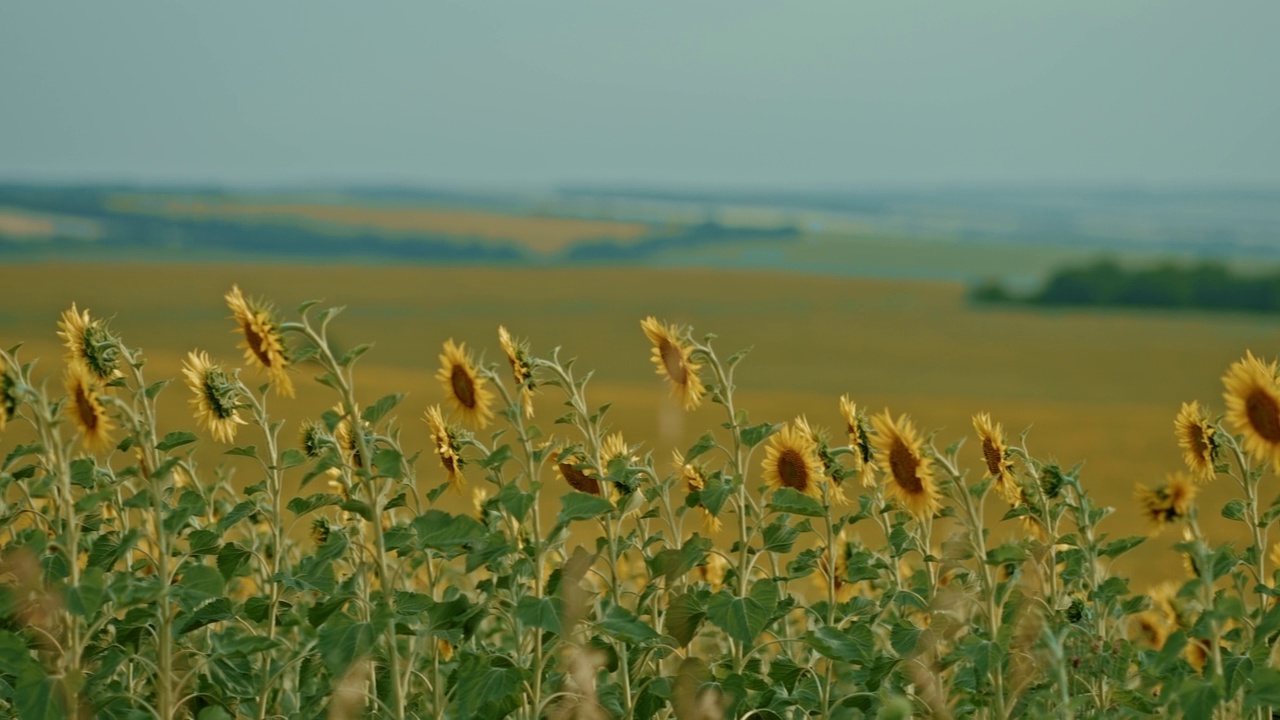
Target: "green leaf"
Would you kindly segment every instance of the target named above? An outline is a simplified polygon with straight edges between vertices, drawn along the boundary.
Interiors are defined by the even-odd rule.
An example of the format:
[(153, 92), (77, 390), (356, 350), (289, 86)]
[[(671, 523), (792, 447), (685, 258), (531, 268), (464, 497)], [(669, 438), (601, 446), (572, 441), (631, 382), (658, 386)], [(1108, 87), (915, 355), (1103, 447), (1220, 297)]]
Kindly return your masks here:
[(79, 487), (90, 488), (94, 488), (94, 475), (95, 465), (93, 460), (89, 458), (79, 458), (74, 460), (70, 463), (71, 477), (72, 484)]
[(776, 586), (770, 581), (762, 581), (771, 588), (773, 601), (766, 606), (762, 601), (769, 602), (769, 590), (765, 590), (757, 597), (756, 589), (761, 583), (754, 587), (747, 598), (733, 597), (728, 591), (724, 590), (712, 596), (707, 605), (707, 619), (727, 633), (730, 637), (743, 644), (751, 645), (767, 625), (776, 603), (777, 593)]
[(988, 550), (986, 560), (987, 564), (992, 565), (1001, 565), (1011, 563), (1019, 563), (1025, 561), (1027, 557), (1026, 551), (1019, 543), (1007, 543)]
[(236, 542), (226, 543), (218, 552), (216, 561), (218, 569), (224, 580), (230, 580), (248, 560), (252, 556), (250, 551)]
[(596, 625), (600, 631), (620, 641), (635, 644), (643, 643), (658, 638), (659, 634), (651, 627), (629, 611), (618, 605), (611, 605), (605, 612), (603, 617)]
[(558, 517), (559, 522), (566, 523), (578, 520), (591, 519), (608, 513), (614, 510), (613, 504), (605, 498), (581, 492), (573, 491), (561, 496), (562, 509)]
[(527, 626), (557, 634), (562, 633), (562, 622), (563, 610), (558, 598), (539, 598), (526, 595), (518, 603), (515, 610), (515, 616), (519, 621)]
[(251, 458), (257, 458), (257, 453), (256, 446), (252, 445), (246, 446), (234, 447), (224, 452), (225, 455), (250, 457)]
[(534, 498), (533, 494), (522, 490), (514, 483), (508, 483), (497, 493), (497, 499), (502, 506), (517, 522), (524, 523), (527, 515), (533, 504)]
[(1221, 515), (1228, 520), (1245, 521), (1246, 508), (1245, 501), (1238, 499), (1233, 499), (1224, 506), (1221, 511)]
[(224, 591), (225, 584), (221, 575), (216, 569), (203, 565), (189, 564), (183, 570), (177, 584), (190, 596), (199, 599), (221, 596)]
[(105, 575), (103, 569), (98, 567), (89, 567), (81, 575), (79, 585), (66, 588), (66, 596), (67, 610), (83, 618), (89, 618), (93, 616), (100, 610), (105, 594)]
[(1147, 538), (1144, 536), (1130, 536), (1106, 543), (1100, 550), (1100, 554), (1107, 557), (1115, 558), (1142, 544)]
[(695, 593), (687, 592), (676, 596), (669, 601), (668, 607), (664, 620), (663, 630), (668, 635), (675, 639), (679, 647), (687, 646), (693, 639), (706, 616), (706, 609), (704, 601)]
[(505, 659), (500, 656), (484, 657), (469, 653), (463, 656), (458, 669), (453, 676), (454, 680), (453, 696), (456, 710), (449, 716), (463, 718), (497, 719), (510, 715), (524, 681), (523, 676), (518, 668), (496, 664)]
[(479, 464), (483, 467), (491, 470), (499, 468), (513, 457), (513, 454), (510, 445), (504, 444), (480, 460)]
[(144, 391), (145, 397), (149, 400), (154, 399), (162, 389), (168, 385), (170, 381), (168, 380), (160, 380), (146, 387)]
[(765, 527), (762, 534), (763, 538), (762, 551), (783, 554), (789, 553), (799, 535), (799, 530), (781, 521), (776, 521)]
[(783, 424), (764, 423), (759, 425), (741, 428), (739, 435), (742, 443), (749, 449), (754, 447), (782, 428)]
[(219, 519), (217, 526), (219, 533), (224, 533), (241, 520), (247, 517), (257, 510), (256, 503), (246, 500), (239, 503), (229, 511), (226, 515)]
[(862, 665), (867, 664), (873, 654), (875, 642), (869, 624), (856, 624), (843, 631), (831, 626), (823, 626), (806, 634), (804, 642), (824, 656), (838, 661)]
[(23, 667), (14, 684), (12, 701), (17, 710), (17, 717), (23, 720), (56, 720), (67, 717), (60, 700), (59, 683), (38, 665), (33, 663)]
[(423, 593), (408, 591), (396, 591), (395, 596), (395, 607), (397, 614), (409, 616), (421, 615), (428, 612), (435, 604), (431, 597)]
[(772, 493), (768, 506), (771, 511), (779, 513), (787, 513), (811, 517), (824, 517), (828, 513), (819, 501), (792, 488), (782, 487)]
[(343, 502), (343, 498), (337, 494), (329, 493), (319, 493), (306, 496), (298, 496), (290, 500), (286, 507), (297, 516), (304, 515), (322, 507), (338, 505)]
[(706, 479), (706, 486), (698, 493), (702, 504), (713, 516), (717, 516), (732, 493), (733, 489), (731, 485), (725, 481), (719, 473), (714, 473)]
[(901, 620), (895, 623), (890, 632), (890, 643), (897, 655), (902, 658), (909, 658), (914, 655), (921, 632), (919, 628), (907, 621)]
[(1195, 678), (1190, 678), (1180, 690), (1177, 696), (1185, 717), (1190, 718), (1211, 718), (1221, 698), (1218, 688), (1210, 680)]
[(191, 532), (187, 537), (191, 555), (207, 555), (216, 554), (219, 547), (220, 537), (218, 533), (205, 529), (198, 529)]
[(366, 622), (355, 622), (344, 616), (338, 616), (319, 628), (317, 639), (317, 647), (322, 659), (332, 676), (339, 677), (356, 659), (367, 655), (373, 646), (374, 634), (372, 626)]
[(711, 432), (707, 432), (700, 437), (684, 456), (685, 461), (689, 462), (708, 451), (716, 446), (716, 441), (714, 436)]
[(1245, 693), (1245, 711), (1248, 712), (1263, 706), (1280, 707), (1280, 671), (1270, 667), (1262, 666), (1254, 669)]
[(455, 516), (442, 511), (433, 509), (414, 519), (411, 525), (417, 534), (422, 547), (447, 552), (458, 550), (483, 538), (487, 531), (485, 527), (469, 515), (461, 515)]
[(794, 691), (796, 683), (808, 668), (799, 665), (783, 654), (771, 660), (768, 677), (776, 683), (781, 684), (789, 693)]
[(374, 522), (373, 509), (369, 504), (365, 502), (353, 499), (348, 499), (339, 503), (339, 507), (344, 510), (358, 515), (365, 520), (370, 522)]
[(344, 368), (348, 368), (360, 358), (364, 354), (374, 346), (370, 343), (364, 343), (354, 347), (343, 355), (339, 360), (339, 364)]
[(654, 575), (664, 576), (668, 582), (673, 582), (678, 578), (699, 565), (713, 545), (712, 541), (708, 538), (704, 538), (695, 534), (679, 549), (671, 548), (659, 552), (649, 563), (651, 571)]
[(305, 464), (307, 460), (306, 455), (298, 449), (290, 448), (281, 453), (279, 460), (280, 469), (290, 469)]
[(156, 449), (162, 452), (167, 452), (176, 448), (195, 442), (198, 438), (194, 433), (183, 431), (168, 432), (163, 439), (156, 445)]
[(402, 479), (404, 474), (402, 454), (394, 448), (384, 447), (377, 450), (373, 456), (373, 464), (381, 475), (397, 479)]
[(371, 425), (375, 425), (404, 398), (404, 393), (394, 393), (379, 398), (375, 403), (364, 410), (361, 416), (363, 420)]
[(213, 623), (232, 619), (234, 617), (230, 600), (224, 597), (220, 597), (212, 600), (199, 607), (196, 611), (186, 618), (180, 625), (179, 634), (185, 634)]

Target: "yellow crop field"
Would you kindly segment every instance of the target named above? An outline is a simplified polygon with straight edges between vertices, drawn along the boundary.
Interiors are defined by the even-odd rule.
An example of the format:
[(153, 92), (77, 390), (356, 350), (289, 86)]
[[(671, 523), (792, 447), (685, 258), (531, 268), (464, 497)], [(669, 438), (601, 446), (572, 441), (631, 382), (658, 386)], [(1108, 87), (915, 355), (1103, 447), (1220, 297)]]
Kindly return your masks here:
[[(1028, 427), (1030, 449), (1069, 466), (1084, 460), (1083, 482), (1101, 502), (1118, 510), (1102, 527), (1114, 535), (1146, 533), (1132, 498), (1134, 482), (1158, 483), (1182, 465), (1172, 426), (1181, 401), (1196, 399), (1221, 412), (1221, 373), (1247, 350), (1269, 357), (1276, 355), (1277, 323), (1263, 316), (1096, 312), (1050, 312), (966, 307), (961, 286), (941, 283), (867, 280), (771, 273), (611, 269), (542, 269), (299, 267), (262, 265), (40, 264), (7, 268), (0, 289), (0, 344), (24, 343), (20, 357), (40, 360), (35, 375), (59, 384), (63, 351), (54, 332), (58, 315), (73, 302), (101, 317), (148, 357), (147, 377), (180, 379), (181, 360), (191, 348), (206, 349), (215, 360), (239, 366), (242, 358), (222, 296), (235, 282), (250, 295), (271, 299), (287, 316), (299, 302), (313, 298), (347, 307), (330, 331), (343, 344), (376, 343), (358, 366), (358, 398), (366, 404), (391, 391), (409, 393), (398, 410), (406, 448), (429, 448), (423, 410), (444, 397), (435, 376), (441, 344), (450, 337), (482, 352), (487, 362), (503, 362), (495, 331), (501, 323), (543, 355), (556, 345), (594, 375), (586, 393), (592, 403), (613, 402), (610, 419), (628, 438), (644, 442), (666, 468), (672, 447), (683, 447), (723, 420), (723, 409), (709, 403), (688, 415), (680, 410), (654, 371), (639, 320), (650, 314), (716, 335), (715, 345), (723, 354), (754, 347), (738, 370), (739, 402), (755, 421), (781, 422), (801, 414), (838, 436), (843, 431), (837, 401), (843, 392), (868, 409), (910, 413), (922, 428), (935, 429), (938, 449), (968, 437), (961, 455), (967, 467), (979, 467), (970, 417), (988, 411), (1013, 436)], [(1123, 561), (1136, 587), (1182, 571), (1169, 546), (1179, 539), (1167, 534), (1148, 543)], [(306, 379), (314, 371), (296, 368), (297, 400), (272, 398), (272, 413), (296, 423), (333, 405), (333, 394)], [(1235, 489), (1221, 478), (1201, 492), (1205, 532), (1233, 538), (1217, 511)], [(188, 391), (178, 381), (162, 395), (162, 428), (196, 429), (187, 409)], [(549, 392), (537, 398), (537, 419), (546, 432), (556, 432), (561, 399)], [(438, 483), (436, 464), (419, 461), (421, 475)], [(250, 482), (253, 466), (234, 466)]]
[(587, 240), (634, 240), (650, 231), (645, 224), (569, 218), (543, 217), (468, 210), (397, 207), (364, 207), (353, 205), (314, 203), (282, 203), (193, 200), (164, 200), (157, 203), (140, 202), (138, 198), (123, 196), (113, 200), (110, 205), (115, 210), (158, 213), (173, 217), (204, 220), (219, 219), (320, 223), (344, 231), (370, 230), (391, 233), (436, 233), (464, 238), (513, 241), (539, 253), (555, 253), (575, 242)]

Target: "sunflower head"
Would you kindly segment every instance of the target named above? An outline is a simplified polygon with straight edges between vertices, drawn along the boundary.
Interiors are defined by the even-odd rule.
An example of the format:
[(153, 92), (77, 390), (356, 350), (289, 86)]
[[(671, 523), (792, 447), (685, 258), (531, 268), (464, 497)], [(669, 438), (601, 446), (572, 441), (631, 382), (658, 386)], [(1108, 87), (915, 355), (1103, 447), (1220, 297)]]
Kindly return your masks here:
[(1141, 506), (1143, 513), (1152, 524), (1155, 532), (1159, 532), (1167, 524), (1189, 516), (1198, 487), (1184, 473), (1175, 473), (1169, 477), (1166, 483), (1155, 488), (1149, 488), (1141, 484), (1135, 486), (1135, 498)]
[(333, 445), (333, 439), (321, 424), (313, 421), (308, 421), (302, 425), (299, 436), (299, 445), (305, 456), (310, 459), (317, 459), (324, 455), (325, 451)]
[(519, 390), (521, 404), (523, 412), (526, 418), (532, 418), (534, 413), (532, 398), (536, 386), (529, 354), (528, 347), (526, 342), (514, 340), (505, 327), (499, 326), (499, 339), (501, 347), (510, 365), (515, 383)]
[(331, 530), (328, 521), (321, 517), (317, 517), (311, 522), (310, 533), (312, 541), (317, 545), (323, 545), (328, 541)]
[(578, 456), (571, 456), (563, 459), (556, 465), (563, 479), (574, 489), (580, 492), (599, 496), (603, 495), (599, 479), (591, 474), (591, 469)]
[(693, 346), (684, 338), (685, 334), (679, 326), (662, 323), (652, 315), (641, 321), (641, 327), (652, 344), (652, 360), (656, 367), (656, 373), (667, 378), (671, 384), (673, 393), (681, 398), (685, 411), (697, 409), (705, 392), (703, 384), (698, 374), (701, 364), (692, 361)]
[[(677, 450), (673, 450), (673, 459), (675, 466), (689, 493), (700, 492), (705, 488), (707, 483), (705, 468), (691, 461), (687, 463), (681, 453)], [(704, 530), (707, 534), (712, 535), (718, 534), (722, 528), (722, 521), (714, 514), (699, 499), (697, 506), (701, 516)]]
[(363, 435), (365, 449), (372, 452), (374, 441), (370, 425), (361, 419), (359, 409), (355, 408), (352, 415), (346, 415), (340, 403), (328, 415), (336, 419), (333, 432), (333, 438), (343, 460), (353, 469), (365, 469), (365, 463), (360, 450), (360, 439), (353, 431), (353, 427), (358, 428)]
[(919, 518), (931, 517), (937, 510), (940, 500), (940, 493), (935, 481), (932, 459), (923, 453), (923, 444), (913, 424), (904, 414), (896, 422), (887, 409), (882, 413), (871, 417), (871, 424), (876, 434), (873, 441), (877, 464), (884, 475), (889, 494), (897, 499), (910, 512)]
[(637, 489), (637, 477), (634, 471), (628, 470), (618, 472), (619, 468), (615, 465), (611, 471), (610, 467), (618, 460), (627, 468), (633, 468), (640, 463), (639, 457), (634, 452), (635, 448), (627, 444), (622, 434), (618, 432), (607, 435), (601, 443), (599, 466), (609, 479), (614, 481), (613, 486), (624, 495), (629, 495)]
[(461, 454), (461, 444), (458, 431), (448, 425), (443, 416), (441, 409), (438, 405), (426, 409), (425, 420), (430, 428), (434, 452), (439, 458), (451, 488), (460, 494), (466, 483), (461, 471), (465, 463)]
[(696, 568), (697, 573), (699, 578), (710, 585), (713, 591), (719, 591), (725, 580), (729, 566), (728, 562), (720, 553), (712, 552), (707, 554), (704, 562)]
[(840, 410), (845, 421), (849, 442), (849, 446), (853, 456), (852, 469), (857, 475), (863, 487), (871, 487), (875, 485), (873, 448), (866, 416), (846, 394), (840, 397)]
[(1245, 449), (1259, 462), (1270, 462), (1274, 468), (1280, 469), (1280, 388), (1277, 384), (1275, 361), (1267, 365), (1247, 351), (1246, 357), (1232, 364), (1223, 378), (1225, 389), (1224, 397), (1227, 407), (1226, 418), (1243, 437)]
[(855, 585), (848, 581), (850, 563), (855, 551), (854, 544), (848, 540), (843, 528), (834, 540), (835, 553), (834, 576), (831, 570), (827, 552), (822, 552), (819, 559), (819, 572), (813, 576), (820, 584), (821, 591), (825, 594), (828, 579), (834, 584), (837, 602), (847, 602), (854, 595)]
[(190, 402), (198, 422), (220, 442), (229, 443), (233, 441), (238, 425), (247, 424), (238, 414), (241, 399), (239, 384), (220, 366), (213, 364), (205, 351), (191, 351), (184, 363), (183, 372), (188, 386), (194, 395)]
[(1215, 436), (1215, 430), (1197, 400), (1190, 403), (1183, 403), (1174, 423), (1178, 444), (1182, 448), (1184, 461), (1195, 478), (1202, 481), (1214, 479), (1219, 440)]
[(817, 454), (817, 446), (806, 423), (792, 423), (771, 437), (762, 465), (764, 481), (775, 490), (786, 487), (816, 498), (821, 496), (820, 484), (825, 478), (825, 470)]
[(281, 328), (270, 305), (258, 300), (246, 298), (237, 286), (233, 285), (232, 289), (226, 294), (225, 299), (243, 338), (239, 346), (245, 349), (246, 362), (267, 373), (279, 394), (289, 397), (294, 397), (293, 383), (287, 372), (290, 361), (288, 349), (284, 341)]
[(1162, 649), (1170, 632), (1169, 628), (1160, 614), (1152, 611), (1143, 611), (1132, 616), (1131, 632), (1134, 639), (1156, 650)]
[(0, 353), (0, 432), (2, 432), (9, 421), (14, 417), (21, 402), (21, 398), (18, 391), (18, 380), (9, 366), (4, 355)]
[(102, 401), (101, 388), (98, 381), (85, 366), (76, 362), (68, 367), (64, 380), (68, 395), (66, 411), (80, 433), (82, 447), (91, 452), (100, 451), (110, 446), (110, 431), (115, 428)]
[(486, 387), (486, 381), (479, 373), (465, 347), (465, 343), (456, 345), (451, 338), (444, 344), (443, 352), (440, 356), (441, 367), (436, 376), (446, 391), (446, 399), (467, 424), (476, 429), (485, 427), (494, 413), (490, 408), (493, 398), (491, 391)]
[(104, 321), (90, 317), (89, 310), (80, 311), (74, 303), (69, 309), (63, 312), (58, 324), (58, 334), (63, 340), (68, 350), (67, 359), (69, 364), (83, 366), (97, 382), (106, 383), (120, 376), (119, 364), (120, 360), (119, 339), (110, 332)]
[(1009, 451), (1005, 441), (1002, 425), (998, 423), (993, 424), (987, 412), (973, 416), (973, 425), (978, 435), (985, 468), (987, 476), (993, 479), (993, 486), (1005, 500), (1011, 504), (1016, 502), (1019, 492), (1013, 476), (1013, 463), (1009, 456)]

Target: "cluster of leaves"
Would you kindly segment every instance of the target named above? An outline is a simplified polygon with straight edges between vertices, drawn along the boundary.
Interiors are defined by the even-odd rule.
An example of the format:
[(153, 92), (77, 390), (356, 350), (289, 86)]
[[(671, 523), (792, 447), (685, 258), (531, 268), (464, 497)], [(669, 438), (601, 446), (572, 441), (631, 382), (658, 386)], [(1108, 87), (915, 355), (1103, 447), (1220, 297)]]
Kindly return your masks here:
[[(901, 436), (889, 452), (851, 407), (847, 444), (805, 424), (754, 423), (734, 402), (734, 372), (744, 354), (721, 360), (708, 339), (670, 335), (656, 349), (669, 377), (706, 394), (725, 409), (725, 421), (667, 464), (607, 433), (608, 407), (589, 404), (586, 379), (555, 353), (540, 358), (502, 338), (516, 377), (447, 354), (441, 380), (474, 428), (446, 422), (424, 451), (407, 452), (394, 411), (399, 395), (358, 404), (354, 370), (363, 348), (336, 357), (326, 330), (337, 310), (314, 313), (308, 304), (291, 323), (248, 322), (251, 353), (267, 331), (290, 337), (289, 365), (318, 369), (318, 381), (338, 395), (336, 408), (305, 428), (300, 447), (284, 447), (266, 402), (270, 386), (247, 388), (237, 373), (189, 378), (196, 393), (217, 391), (249, 419), (227, 454), (256, 460), (257, 474), (246, 486), (195, 463), (196, 433), (161, 430), (155, 400), (166, 384), (144, 379), (144, 358), (98, 321), (86, 321), (105, 380), (60, 396), (32, 380), (32, 367), (3, 352), (3, 419), (30, 426), (34, 440), (10, 448), (0, 465), (0, 713), (20, 718), (445, 717), (799, 718), (977, 714), (984, 717), (1214, 712), (1267, 715), (1280, 703), (1280, 678), (1272, 657), (1280, 626), (1273, 582), (1261, 575), (1265, 530), (1280, 512), (1257, 503), (1257, 471), (1237, 452), (1246, 495), (1223, 512), (1263, 531), (1245, 551), (1207, 544), (1187, 511), (1189, 578), (1165, 598), (1135, 594), (1109, 564), (1145, 538), (1110, 538), (1098, 528), (1111, 509), (1093, 505), (1074, 470), (1043, 462), (989, 430), (980, 438), (988, 465), (973, 478), (957, 462), (959, 442), (943, 450)], [(521, 394), (533, 390), (565, 403), (552, 437), (535, 424)], [(1017, 540), (993, 545), (987, 500), (1005, 497)], [(451, 513), (441, 496), (467, 481), (476, 487), (474, 512)], [(497, 389), (501, 430), (482, 432), (489, 384)], [(123, 437), (102, 450), (86, 451), (105, 429), (96, 402)], [(901, 474), (905, 459), (930, 469), (914, 487)], [(908, 496), (922, 490), (941, 500), (914, 507)], [(265, 356), (280, 371), (287, 354)]]

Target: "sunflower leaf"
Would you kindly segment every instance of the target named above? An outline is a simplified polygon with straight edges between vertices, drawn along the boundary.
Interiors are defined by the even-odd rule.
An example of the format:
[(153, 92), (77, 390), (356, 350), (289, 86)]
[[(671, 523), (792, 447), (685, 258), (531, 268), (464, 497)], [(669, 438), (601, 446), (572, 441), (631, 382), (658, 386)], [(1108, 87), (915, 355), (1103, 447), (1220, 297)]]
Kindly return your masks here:
[(1223, 507), (1221, 513), (1223, 517), (1230, 520), (1241, 521), (1245, 520), (1245, 513), (1246, 507), (1244, 501), (1237, 499), (1233, 499)]
[(695, 458), (703, 454), (716, 446), (716, 441), (714, 436), (710, 431), (703, 434), (691, 448), (687, 452), (684, 457), (686, 462), (692, 461)]
[(783, 487), (773, 492), (768, 507), (771, 511), (778, 513), (787, 513), (811, 517), (822, 517), (826, 515), (826, 510), (818, 500), (803, 494), (792, 488)]
[(557, 520), (561, 522), (567, 522), (594, 518), (612, 511), (614, 507), (610, 501), (602, 497), (575, 491), (568, 493), (561, 497), (562, 509)]
[(1125, 553), (1146, 541), (1146, 536), (1129, 536), (1106, 543), (1100, 550), (1100, 554), (1104, 556), (1113, 558)]
[(256, 446), (252, 445), (246, 446), (234, 447), (224, 452), (225, 455), (240, 456), (253, 458), (257, 458), (256, 450)]
[(156, 449), (162, 452), (167, 452), (178, 447), (194, 442), (198, 439), (196, 435), (190, 432), (180, 431), (168, 432), (163, 439), (156, 445)]
[(362, 419), (371, 425), (375, 425), (404, 398), (404, 393), (394, 393), (383, 396), (372, 405), (365, 409), (362, 415)]
[(781, 424), (763, 423), (763, 424), (741, 428), (739, 435), (741, 441), (746, 448), (753, 448), (785, 426)]

